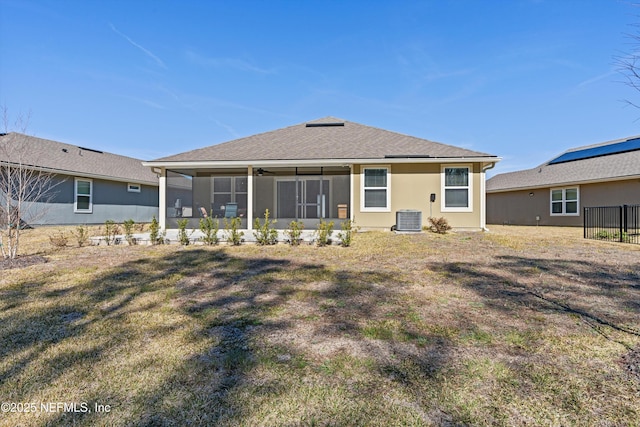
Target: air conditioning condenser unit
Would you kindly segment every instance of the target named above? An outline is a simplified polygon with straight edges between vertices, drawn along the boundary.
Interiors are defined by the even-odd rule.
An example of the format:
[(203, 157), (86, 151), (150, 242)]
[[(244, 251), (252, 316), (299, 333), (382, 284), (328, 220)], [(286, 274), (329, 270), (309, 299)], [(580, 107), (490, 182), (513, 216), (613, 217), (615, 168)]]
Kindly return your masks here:
[(417, 210), (400, 210), (396, 212), (396, 231), (416, 232), (420, 232), (422, 228), (422, 212)]

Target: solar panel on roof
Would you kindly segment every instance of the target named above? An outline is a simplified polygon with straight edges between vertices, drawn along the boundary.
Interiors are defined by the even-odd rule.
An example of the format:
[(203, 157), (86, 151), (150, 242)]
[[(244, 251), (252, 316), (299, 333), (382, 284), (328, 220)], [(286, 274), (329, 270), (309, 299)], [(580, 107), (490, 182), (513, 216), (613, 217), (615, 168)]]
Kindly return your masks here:
[(640, 138), (636, 138), (612, 144), (584, 149), (565, 153), (554, 159), (549, 162), (549, 165), (574, 161), (597, 157), (633, 151), (640, 150)]

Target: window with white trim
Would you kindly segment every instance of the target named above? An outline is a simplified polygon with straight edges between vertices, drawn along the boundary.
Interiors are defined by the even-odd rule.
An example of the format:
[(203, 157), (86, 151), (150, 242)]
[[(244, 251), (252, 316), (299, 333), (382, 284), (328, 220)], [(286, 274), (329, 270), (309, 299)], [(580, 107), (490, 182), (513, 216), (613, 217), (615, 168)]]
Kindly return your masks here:
[(140, 184), (136, 184), (128, 183), (127, 186), (127, 191), (129, 192), (133, 192), (140, 193), (141, 191), (141, 186)]
[(79, 213), (92, 213), (92, 180), (83, 178), (75, 178), (74, 187), (75, 187), (74, 194), (74, 212)]
[(557, 216), (565, 215), (568, 216), (579, 216), (579, 187), (568, 187), (566, 188), (555, 188), (551, 189), (550, 194), (551, 216)]
[(390, 167), (363, 167), (361, 179), (362, 183), (361, 200), (361, 211), (371, 211), (386, 212), (390, 211)]
[[(236, 216), (245, 217), (247, 212), (248, 184), (248, 180), (247, 176), (214, 176), (212, 186), (212, 212), (214, 217)], [(237, 211), (233, 213), (227, 211), (232, 205)]]
[(447, 212), (468, 212), (472, 211), (472, 179), (471, 168), (467, 166), (442, 166), (442, 189), (443, 193), (442, 202), (442, 211)]

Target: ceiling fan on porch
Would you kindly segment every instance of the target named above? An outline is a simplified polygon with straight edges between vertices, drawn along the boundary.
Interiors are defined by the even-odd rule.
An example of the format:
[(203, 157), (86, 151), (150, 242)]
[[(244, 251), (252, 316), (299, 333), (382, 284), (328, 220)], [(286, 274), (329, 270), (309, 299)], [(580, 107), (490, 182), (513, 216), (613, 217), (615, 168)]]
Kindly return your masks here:
[(273, 175), (274, 173), (270, 171), (266, 170), (262, 168), (258, 168), (257, 170), (256, 168), (256, 172), (258, 176), (263, 176), (265, 174), (271, 174)]

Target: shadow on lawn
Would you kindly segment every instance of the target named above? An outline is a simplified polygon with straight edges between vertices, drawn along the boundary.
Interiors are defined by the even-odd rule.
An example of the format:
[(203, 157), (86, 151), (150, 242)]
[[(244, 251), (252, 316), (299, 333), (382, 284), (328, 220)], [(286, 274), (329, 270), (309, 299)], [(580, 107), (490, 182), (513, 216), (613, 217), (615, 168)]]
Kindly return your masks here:
[[(640, 311), (640, 265), (623, 268), (609, 264), (574, 260), (530, 258), (514, 256), (498, 256), (493, 262), (486, 265), (459, 263), (433, 263), (429, 265), (431, 269), (449, 276), (464, 286), (481, 296), (486, 306), (497, 311), (515, 312), (524, 306), (538, 313), (554, 313), (569, 314), (578, 316), (597, 332), (608, 338), (603, 332), (602, 326), (636, 336), (640, 336), (640, 330), (637, 325), (637, 316)], [(626, 343), (618, 342), (627, 347)]]
[[(30, 383), (14, 383), (16, 401), (33, 394), (33, 389), (44, 389), (57, 379), (64, 378), (88, 391), (77, 391), (81, 401), (110, 405), (119, 423), (135, 425), (168, 425), (190, 423), (201, 425), (242, 424), (254, 411), (242, 397), (243, 388), (247, 386), (261, 394), (252, 398), (271, 406), (288, 388), (281, 379), (263, 379), (259, 385), (248, 374), (263, 365), (304, 377), (305, 369), (323, 369), (322, 362), (283, 342), (263, 349), (265, 338), (291, 332), (296, 320), (272, 316), (292, 299), (309, 297), (319, 306), (326, 305), (320, 335), (339, 336), (354, 340), (362, 340), (362, 320), (384, 309), (385, 302), (398, 301), (394, 288), (406, 285), (391, 273), (332, 270), (321, 264), (305, 263), (270, 257), (234, 257), (226, 249), (177, 250), (159, 258), (146, 258), (126, 263), (87, 283), (59, 291), (41, 291), (47, 281), (16, 287), (3, 295), (6, 307), (15, 308), (36, 298), (52, 300), (74, 296), (74, 303), (58, 306), (55, 302), (31, 316), (8, 315), (0, 341), (7, 344), (0, 352), (1, 358), (14, 357), (14, 361), (0, 372), (0, 384), (22, 376), (32, 364), (47, 366), (45, 373), (31, 378)], [(143, 386), (129, 392), (96, 377), (101, 365), (126, 352), (129, 345), (142, 345), (136, 326), (126, 317), (159, 311), (173, 311), (183, 319), (177, 324), (160, 326), (149, 334), (170, 334), (181, 328), (193, 326), (193, 341), (215, 343), (176, 365), (174, 372), (152, 388)], [(380, 374), (409, 389), (418, 381), (417, 377), (431, 378), (446, 363), (448, 343), (441, 337), (416, 334), (413, 338), (436, 343), (435, 352), (410, 351), (387, 339), (362, 349)], [(37, 425), (102, 424), (106, 419), (104, 413), (84, 412), (80, 413), (60, 413), (32, 420)], [(358, 423), (354, 413), (332, 413), (328, 419), (323, 407), (304, 415), (309, 419), (338, 425)], [(57, 346), (86, 339), (87, 347), (79, 352), (53, 351)], [(399, 403), (420, 412), (418, 395), (416, 401)], [(367, 384), (359, 384), (353, 398), (363, 399), (362, 390)], [(140, 368), (143, 372), (158, 361), (143, 361)], [(51, 401), (70, 401), (69, 396), (50, 396)], [(362, 423), (373, 422), (369, 414), (359, 414)], [(318, 289), (308, 288), (313, 281), (328, 284)], [(167, 298), (150, 298), (159, 293)], [(57, 355), (48, 359), (49, 351)]]
[[(452, 424), (470, 422), (463, 416), (449, 415), (420, 391), (443, 388), (442, 376), (459, 341), (423, 327), (411, 328), (411, 307), (403, 298), (403, 288), (409, 284), (392, 272), (334, 269), (321, 263), (297, 262), (293, 256), (283, 258), (255, 255), (234, 256), (225, 248), (175, 250), (159, 258), (145, 258), (125, 263), (86, 283), (61, 290), (45, 291), (49, 278), (9, 288), (0, 295), (5, 313), (0, 336), (0, 360), (7, 361), (0, 373), (0, 384), (10, 384), (17, 401), (63, 378), (82, 388), (77, 394), (84, 401), (111, 405), (118, 423), (130, 425), (240, 425), (248, 423), (252, 414), (262, 408), (247, 405), (274, 405), (289, 391), (287, 383), (279, 375), (301, 378), (327, 370), (325, 381), (339, 388), (344, 386), (325, 356), (315, 356), (299, 346), (300, 342), (288, 342), (277, 337), (294, 334), (296, 325), (308, 315), (321, 317), (313, 338), (340, 341), (357, 346), (378, 376), (373, 381), (351, 384), (354, 401), (368, 397), (381, 399), (377, 387), (387, 381), (402, 389), (410, 399), (394, 401), (393, 405), (413, 411), (425, 424)], [(625, 326), (636, 323), (640, 290), (637, 266), (624, 270), (602, 263), (502, 256), (489, 263), (428, 263), (429, 267), (479, 295), (485, 307), (497, 313), (511, 314), (525, 307), (535, 313), (577, 314), (602, 334), (602, 325), (635, 335), (639, 332)], [(100, 366), (119, 357), (132, 358), (127, 346), (140, 346), (142, 354), (158, 337), (191, 327), (191, 339), (206, 346), (178, 362), (159, 384), (128, 390), (99, 377)], [(345, 425), (373, 423), (372, 414), (352, 412), (330, 413), (316, 405), (305, 414), (310, 423)], [(104, 424), (107, 414), (88, 413), (61, 413), (29, 420), (38, 425)], [(144, 324), (131, 323), (130, 317), (168, 313), (176, 320), (147, 331)], [(287, 308), (292, 301), (304, 301), (313, 313), (300, 312), (286, 318), (276, 313)], [(140, 362), (141, 382), (161, 361), (143, 358)], [(40, 299), (49, 304), (24, 317), (17, 309)], [(62, 351), (53, 349), (80, 340), (88, 341), (81, 351)], [(474, 317), (460, 313), (459, 321), (468, 331), (475, 331)], [(371, 327), (372, 341), (362, 338), (369, 318), (381, 320)], [(384, 327), (386, 318), (396, 321), (392, 336)], [(255, 375), (262, 368), (279, 373), (275, 375)], [(69, 396), (49, 396), (52, 401), (69, 401)], [(33, 366), (40, 367), (37, 375), (26, 375)], [(13, 381), (24, 375), (31, 379), (26, 382)], [(287, 419), (284, 423), (304, 421)], [(138, 336), (143, 329), (148, 336)], [(246, 392), (255, 393), (243, 399)]]

